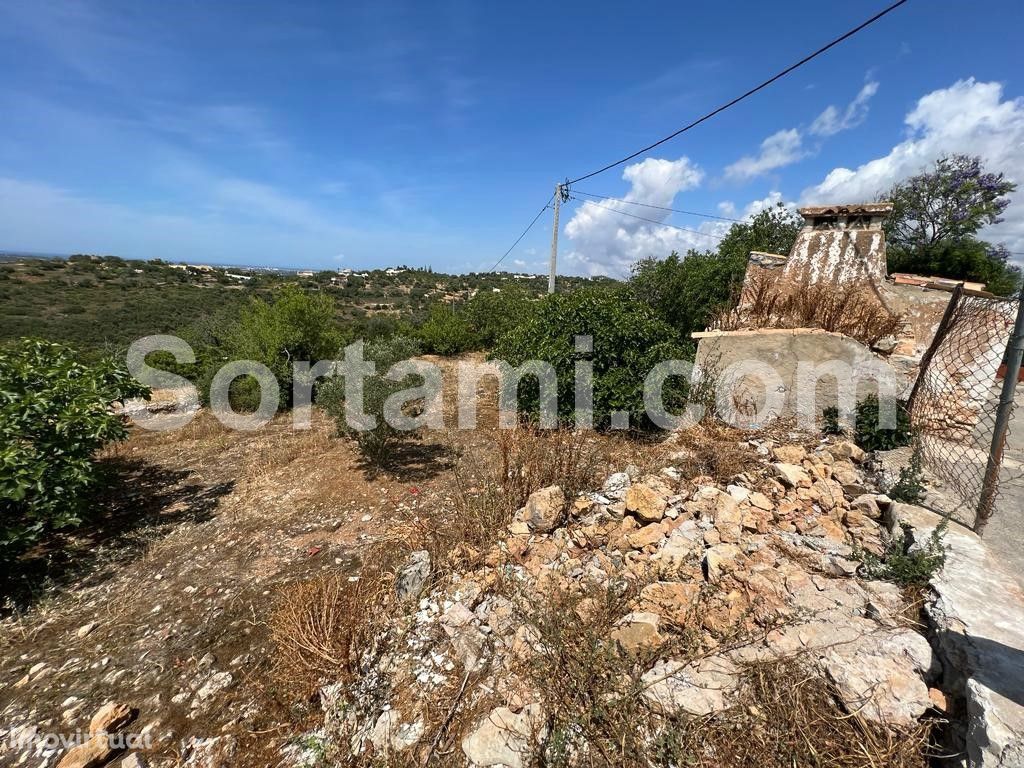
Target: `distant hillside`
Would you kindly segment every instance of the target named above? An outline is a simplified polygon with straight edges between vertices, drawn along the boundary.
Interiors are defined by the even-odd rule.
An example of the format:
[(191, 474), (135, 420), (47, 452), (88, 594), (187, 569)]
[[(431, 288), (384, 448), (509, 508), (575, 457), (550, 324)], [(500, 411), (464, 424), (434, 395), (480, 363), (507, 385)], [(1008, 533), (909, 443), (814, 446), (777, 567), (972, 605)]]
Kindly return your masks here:
[[(150, 334), (179, 332), (222, 314), (230, 314), (252, 296), (267, 296), (284, 283), (296, 283), (309, 290), (323, 290), (335, 296), (340, 323), (372, 324), (387, 320), (421, 321), (433, 303), (466, 301), (474, 292), (516, 287), (538, 297), (546, 291), (547, 277), (494, 273), (454, 275), (402, 268), (341, 274), (333, 271), (285, 273), (229, 267), (174, 265), (159, 261), (124, 260), (116, 257), (73, 256), (69, 259), (25, 258), (0, 262), (0, 343), (28, 335), (68, 343), (88, 351), (122, 348), (138, 337)], [(609, 281), (604, 278), (559, 277), (559, 290), (571, 290), (580, 285)]]

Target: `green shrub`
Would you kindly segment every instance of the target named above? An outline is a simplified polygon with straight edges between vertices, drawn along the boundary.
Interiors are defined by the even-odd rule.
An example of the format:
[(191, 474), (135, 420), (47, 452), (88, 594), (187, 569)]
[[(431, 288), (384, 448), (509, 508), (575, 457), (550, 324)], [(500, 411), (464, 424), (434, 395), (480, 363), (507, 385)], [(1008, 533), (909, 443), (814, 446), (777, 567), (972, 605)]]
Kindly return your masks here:
[[(895, 428), (882, 428), (879, 423), (880, 404), (877, 395), (869, 395), (856, 406), (852, 433), (850, 436), (859, 447), (866, 451), (889, 450), (910, 445), (912, 441), (912, 433), (910, 415), (905, 401), (897, 401), (896, 406), (896, 414), (897, 422)], [(831, 407), (823, 410), (823, 431), (827, 434), (846, 434), (849, 430), (841, 423), (838, 408)]]
[[(593, 365), (594, 402), (594, 427), (607, 428), (614, 412), (628, 412), (631, 426), (643, 428), (652, 426), (645, 413), (643, 391), (645, 378), (655, 365), (667, 360), (685, 358), (685, 350), (674, 330), (627, 289), (587, 288), (568, 293), (550, 295), (540, 301), (525, 320), (500, 338), (491, 357), (517, 367), (532, 359), (552, 364), (557, 376), (558, 415), (567, 424), (574, 415), (575, 364), (579, 360), (590, 360)], [(535, 377), (524, 377), (520, 385), (520, 408), (527, 413), (539, 412), (540, 392)], [(664, 403), (669, 412), (675, 412), (685, 403), (686, 383), (676, 376), (665, 382)], [(593, 353), (575, 351), (575, 335), (592, 336)]]
[(465, 311), (479, 349), (492, 349), (500, 337), (525, 321), (534, 304), (523, 290), (517, 287), (511, 287), (496, 291), (481, 289), (466, 303)]
[(364, 348), (364, 359), (373, 362), (376, 367), (374, 375), (363, 378), (363, 413), (376, 419), (376, 425), (373, 429), (361, 430), (349, 423), (346, 417), (345, 383), (342, 376), (333, 377), (324, 382), (317, 394), (317, 403), (335, 420), (339, 434), (354, 439), (363, 456), (378, 466), (386, 466), (391, 456), (391, 450), (404, 433), (387, 423), (383, 416), (385, 403), (391, 395), (402, 390), (422, 383), (422, 377), (411, 374), (398, 381), (386, 380), (385, 375), (394, 364), (417, 356), (421, 352), (416, 340), (407, 337), (397, 336), (367, 343)]
[(919, 451), (915, 450), (908, 466), (901, 468), (898, 479), (887, 492), (888, 496), (895, 501), (912, 504), (917, 504), (925, 498), (925, 486), (922, 479), (922, 459)]
[(417, 334), (422, 344), (424, 351), (444, 356), (456, 355), (468, 351), (479, 348), (479, 343), (467, 317), (450, 306), (438, 304), (433, 306), (427, 319), (419, 328)]
[(947, 526), (945, 521), (933, 530), (927, 542), (911, 551), (908, 547), (910, 541), (909, 530), (904, 528), (901, 535), (893, 536), (890, 540), (885, 553), (879, 558), (869, 553), (861, 553), (865, 573), (869, 579), (891, 581), (902, 586), (922, 588), (927, 585), (938, 570), (943, 566), (946, 556), (946, 549), (943, 539)]
[(122, 365), (109, 358), (88, 367), (76, 361), (74, 351), (62, 345), (28, 338), (0, 351), (0, 530), (0, 560), (6, 559), (47, 530), (79, 525), (86, 493), (97, 483), (94, 453), (106, 443), (123, 439), (127, 433), (124, 418), (112, 413), (111, 404), (132, 397), (148, 397), (150, 391), (132, 379)]
[[(237, 320), (226, 327), (220, 338), (220, 356), (210, 356), (200, 387), (203, 397), (208, 400), (210, 383), (217, 370), (228, 360), (251, 360), (267, 366), (274, 375), (280, 387), (279, 408), (291, 406), (294, 373), (293, 364), (297, 361), (308, 361), (312, 364), (325, 359), (331, 359), (343, 343), (344, 337), (336, 322), (334, 300), (325, 293), (307, 293), (295, 285), (284, 285), (272, 304), (257, 297), (241, 310)], [(259, 389), (254, 377), (243, 376), (234, 381), (229, 389), (231, 406), (239, 411), (254, 411), (259, 405)]]

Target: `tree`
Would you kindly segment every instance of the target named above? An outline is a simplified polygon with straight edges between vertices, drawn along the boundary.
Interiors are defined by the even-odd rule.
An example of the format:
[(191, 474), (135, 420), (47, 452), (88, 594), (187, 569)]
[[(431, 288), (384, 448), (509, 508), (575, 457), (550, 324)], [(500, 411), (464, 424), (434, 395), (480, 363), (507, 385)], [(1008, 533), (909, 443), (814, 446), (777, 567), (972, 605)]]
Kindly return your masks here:
[(96, 485), (98, 474), (94, 457), (97, 450), (109, 442), (125, 439), (128, 431), (123, 417), (112, 412), (111, 405), (132, 397), (149, 397), (149, 389), (137, 383), (122, 365), (109, 358), (88, 366), (77, 361), (74, 351), (63, 345), (25, 338), (13, 346), (0, 351), (0, 471), (0, 562), (10, 557), (46, 531), (78, 525), (82, 519), (87, 492)]
[[(273, 303), (269, 303), (260, 298), (253, 298), (248, 305), (242, 308), (236, 321), (230, 324), (223, 334), (222, 356), (218, 359), (211, 359), (201, 391), (208, 397), (209, 383), (218, 368), (229, 360), (251, 360), (267, 366), (274, 375), (280, 387), (280, 408), (287, 408), (291, 403), (295, 362), (333, 359), (343, 344), (344, 336), (336, 323), (334, 301), (328, 294), (320, 292), (311, 295), (292, 283), (283, 287)], [(254, 410), (259, 404), (258, 386), (254, 378), (243, 376), (233, 382), (230, 393), (232, 407), (244, 410)]]
[(942, 240), (914, 250), (896, 250), (889, 259), (890, 271), (944, 276), (985, 283), (987, 290), (998, 295), (1011, 295), (1020, 284), (1021, 277), (1019, 268), (1009, 263), (1009, 253), (1003, 246), (995, 246), (972, 237), (957, 240)]
[(1000, 216), (1011, 202), (1006, 196), (1016, 190), (1016, 185), (1005, 178), (1003, 173), (984, 173), (980, 157), (954, 155), (937, 159), (932, 170), (914, 176), (893, 186), (883, 198), (892, 202), (893, 210), (885, 226), (887, 247), (902, 250), (915, 251), (941, 241), (957, 240), (973, 236), (984, 227), (1001, 221)]
[[(649, 426), (643, 400), (644, 380), (657, 363), (685, 358), (685, 351), (676, 332), (627, 289), (583, 288), (572, 292), (550, 295), (539, 301), (527, 318), (500, 338), (491, 357), (517, 367), (529, 361), (539, 361), (553, 365), (557, 378), (558, 415), (567, 424), (574, 416), (575, 367), (577, 361), (590, 360), (593, 366), (593, 421), (596, 428), (608, 428), (613, 412), (627, 412), (633, 427)], [(528, 413), (538, 413), (541, 393), (534, 377), (525, 377), (520, 385), (519, 400), (521, 409)], [(666, 381), (664, 403), (670, 413), (681, 407), (685, 400), (686, 383), (675, 377)], [(577, 352), (575, 344), (576, 335), (592, 337), (593, 352)]]
[(748, 222), (736, 223), (731, 227), (716, 251), (699, 252), (692, 249), (684, 258), (674, 252), (665, 260), (651, 258), (640, 261), (634, 267), (630, 283), (635, 294), (653, 308), (687, 340), (693, 331), (704, 331), (713, 316), (735, 299), (742, 284), (750, 251), (789, 254), (802, 223), (802, 218), (781, 204), (759, 213)]
[(882, 197), (893, 202), (893, 211), (885, 225), (889, 267), (891, 271), (941, 275), (945, 277), (985, 282), (991, 292), (1003, 294), (1013, 292), (1020, 282), (1019, 269), (1009, 264), (1005, 247), (992, 245), (975, 237), (982, 228), (999, 222), (1011, 199), (1007, 197), (1017, 186), (1004, 178), (1004, 174), (985, 172), (980, 158), (963, 155), (954, 155), (937, 160), (932, 169), (896, 184)]
[(396, 336), (366, 343), (363, 359), (375, 363), (375, 373), (363, 379), (363, 413), (376, 419), (376, 425), (371, 429), (360, 430), (348, 422), (346, 415), (345, 384), (343, 376), (334, 376), (327, 380), (319, 390), (316, 402), (335, 420), (339, 434), (352, 438), (365, 458), (379, 466), (386, 466), (391, 458), (393, 446), (403, 434), (384, 418), (385, 404), (390, 396), (409, 387), (421, 385), (423, 377), (410, 374), (396, 381), (385, 377), (392, 365), (415, 358), (420, 352), (417, 342), (409, 337)]
[(448, 305), (436, 304), (431, 308), (428, 318), (419, 328), (417, 334), (427, 352), (445, 356), (456, 355), (469, 350), (478, 348), (478, 343), (469, 321), (463, 313)]

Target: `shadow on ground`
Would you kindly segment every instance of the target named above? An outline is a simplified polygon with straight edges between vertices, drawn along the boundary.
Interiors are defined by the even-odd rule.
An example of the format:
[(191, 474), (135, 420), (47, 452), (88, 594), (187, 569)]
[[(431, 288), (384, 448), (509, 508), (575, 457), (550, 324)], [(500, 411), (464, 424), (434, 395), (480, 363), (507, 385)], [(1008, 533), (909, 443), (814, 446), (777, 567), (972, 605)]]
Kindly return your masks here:
[(167, 535), (177, 526), (184, 523), (200, 523), (211, 518), (220, 498), (233, 490), (233, 481), (209, 486), (194, 482), (190, 471), (169, 469), (137, 459), (112, 458), (100, 462), (100, 488), (89, 502), (82, 526), (71, 530), (53, 532), (35, 545), (12, 564), (0, 570), (0, 615), (23, 611), (48, 594), (65, 587), (73, 581), (80, 580), (79, 587), (93, 586), (110, 578), (117, 564), (140, 555), (149, 542)]

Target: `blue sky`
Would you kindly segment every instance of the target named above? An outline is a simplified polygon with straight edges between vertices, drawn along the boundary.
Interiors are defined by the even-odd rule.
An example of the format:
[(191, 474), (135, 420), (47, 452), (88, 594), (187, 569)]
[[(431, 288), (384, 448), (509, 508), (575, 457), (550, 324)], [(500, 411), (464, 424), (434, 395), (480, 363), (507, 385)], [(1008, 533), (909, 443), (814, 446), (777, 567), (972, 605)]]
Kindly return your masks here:
[[(0, 2), (0, 248), (55, 252), (98, 252), (141, 258), (335, 268), (410, 263), (454, 272), (489, 268), (536, 213), (559, 179), (581, 175), (649, 143), (730, 98), (874, 13), (885, 3), (578, 3), (297, 3)], [(991, 166), (1024, 183), (1024, 59), (1019, 40), (1024, 10), (1019, 2), (915, 0), (781, 82), (635, 163), (579, 184), (582, 190), (703, 212), (742, 216), (775, 199), (806, 203), (865, 199), (945, 152), (980, 153)], [(564, 272), (624, 274), (633, 259), (688, 247), (713, 247), (723, 225), (710, 220), (611, 204), (700, 232), (669, 229), (575, 202), (563, 209), (560, 253)], [(547, 214), (504, 264), (510, 269), (544, 271), (551, 227)], [(1024, 253), (1024, 205), (1014, 204), (990, 236)]]

